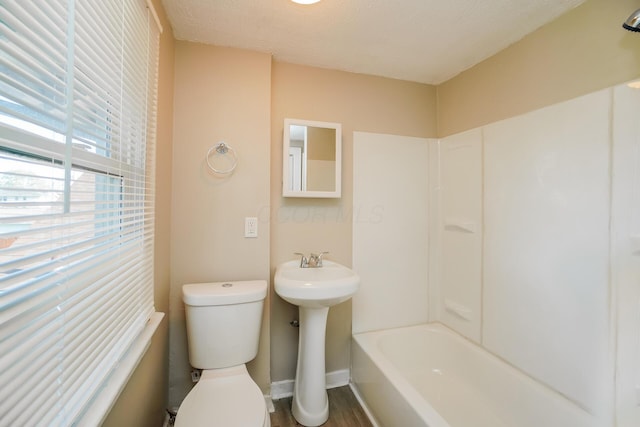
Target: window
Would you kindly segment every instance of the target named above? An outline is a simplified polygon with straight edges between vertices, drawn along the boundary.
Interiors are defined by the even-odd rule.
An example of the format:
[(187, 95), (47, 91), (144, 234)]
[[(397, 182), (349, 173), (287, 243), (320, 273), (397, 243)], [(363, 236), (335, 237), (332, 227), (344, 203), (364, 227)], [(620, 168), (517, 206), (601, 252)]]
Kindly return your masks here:
[(153, 15), (143, 0), (7, 0), (0, 2), (0, 425), (72, 425), (78, 422), (153, 313), (153, 229), (156, 90), (159, 34)]

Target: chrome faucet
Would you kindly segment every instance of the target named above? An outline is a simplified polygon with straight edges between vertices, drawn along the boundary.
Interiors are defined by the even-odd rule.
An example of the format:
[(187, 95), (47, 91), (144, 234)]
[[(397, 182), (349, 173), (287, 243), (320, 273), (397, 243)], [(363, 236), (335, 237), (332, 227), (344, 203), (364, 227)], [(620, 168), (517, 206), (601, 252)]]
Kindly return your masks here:
[(295, 252), (294, 255), (300, 255), (301, 257), (300, 264), (300, 268), (307, 268), (308, 266), (308, 261), (307, 257), (303, 254), (298, 252)]
[(308, 266), (314, 268), (321, 268), (323, 265), (323, 255), (327, 254), (329, 252), (320, 252), (322, 253), (318, 254), (311, 253), (309, 258), (308, 261)]
[(323, 255), (330, 253), (328, 252), (322, 252), (319, 254), (311, 253), (308, 258), (304, 254), (296, 252), (295, 255), (300, 255), (301, 257), (300, 264), (300, 268), (321, 268), (323, 265)]

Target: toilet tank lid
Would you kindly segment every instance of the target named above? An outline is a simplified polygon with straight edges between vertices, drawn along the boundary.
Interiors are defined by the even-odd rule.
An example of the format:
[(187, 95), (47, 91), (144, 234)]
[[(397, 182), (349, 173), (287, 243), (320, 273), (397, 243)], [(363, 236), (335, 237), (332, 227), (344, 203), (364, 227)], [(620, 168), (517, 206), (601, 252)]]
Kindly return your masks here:
[(186, 305), (193, 306), (209, 306), (226, 305), (251, 302), (263, 300), (266, 296), (267, 290), (267, 282), (264, 280), (254, 280), (250, 281), (216, 282), (189, 284), (182, 285), (183, 296), (183, 300)]

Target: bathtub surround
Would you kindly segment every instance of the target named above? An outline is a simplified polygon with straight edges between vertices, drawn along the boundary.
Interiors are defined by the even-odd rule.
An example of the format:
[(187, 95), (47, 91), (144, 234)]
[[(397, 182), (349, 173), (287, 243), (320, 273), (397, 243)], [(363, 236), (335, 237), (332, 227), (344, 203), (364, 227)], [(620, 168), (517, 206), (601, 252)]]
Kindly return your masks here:
[(353, 268), (360, 275), (362, 285), (353, 298), (353, 333), (425, 323), (429, 317), (428, 279), (428, 229), (428, 184), (429, 144), (436, 142), (430, 139), (360, 132), (354, 132), (354, 163), (353, 168), (354, 208), (362, 214), (353, 216)]
[(614, 172), (611, 189), (611, 233), (610, 237), (611, 285), (609, 296), (612, 306), (616, 308), (617, 316), (611, 319), (616, 329), (616, 413), (619, 427), (631, 427), (638, 424), (640, 417), (640, 402), (638, 394), (640, 382), (640, 332), (638, 328), (640, 316), (640, 288), (638, 279), (640, 275), (640, 178), (640, 121), (637, 116), (640, 109), (640, 91), (621, 84), (613, 91), (614, 107), (612, 136), (614, 143), (611, 167)]
[(609, 268), (610, 174), (610, 152), (616, 141), (610, 141), (610, 113), (615, 113), (611, 100), (613, 90), (602, 91), (483, 127), (483, 138), (477, 145), (484, 145), (484, 228), (482, 292), (483, 302), (482, 343), (488, 349), (604, 419), (611, 414), (611, 383), (613, 369), (609, 366), (610, 340), (609, 317), (613, 314), (609, 296)]
[[(640, 315), (637, 252), (640, 230), (640, 126), (636, 117), (640, 107), (640, 91), (621, 85), (439, 140), (439, 181), (428, 186), (440, 195), (432, 198), (429, 213), (436, 212), (439, 219), (428, 235), (439, 243), (430, 255), (429, 266), (439, 272), (429, 278), (430, 295), (437, 297), (431, 318), (444, 323), (480, 346), (478, 350), (497, 356), (506, 369), (516, 368), (553, 394), (561, 395), (566, 404), (579, 409), (589, 422), (585, 425), (579, 416), (568, 425), (560, 415), (553, 425), (634, 426), (638, 421), (636, 389), (640, 379), (640, 353), (637, 319)], [(362, 292), (354, 296), (354, 326), (375, 322), (369, 330), (397, 327), (393, 320), (411, 310), (411, 304), (400, 307), (388, 303), (387, 293), (414, 286), (392, 276), (404, 274), (402, 259), (413, 251), (410, 247), (386, 259), (389, 277), (381, 276), (374, 266), (356, 261), (372, 257), (375, 250), (354, 224), (354, 267), (362, 277)], [(354, 201), (366, 195), (370, 204), (382, 203), (395, 192), (393, 188), (385, 189), (364, 170), (355, 167)], [(356, 383), (383, 382), (388, 379), (358, 378), (359, 358), (368, 364), (362, 355), (354, 357), (353, 371)], [(366, 156), (382, 155), (385, 148), (369, 144)], [(544, 404), (532, 397), (531, 406), (537, 411), (547, 414)], [(377, 304), (385, 305), (385, 317), (366, 308)], [(533, 416), (524, 412), (516, 425), (525, 425)], [(408, 241), (422, 241), (421, 232)], [(417, 166), (406, 173), (421, 173)], [(372, 294), (365, 307), (360, 303)], [(386, 226), (396, 228), (396, 220)], [(365, 398), (372, 391), (362, 390)], [(374, 414), (378, 403), (372, 403)]]

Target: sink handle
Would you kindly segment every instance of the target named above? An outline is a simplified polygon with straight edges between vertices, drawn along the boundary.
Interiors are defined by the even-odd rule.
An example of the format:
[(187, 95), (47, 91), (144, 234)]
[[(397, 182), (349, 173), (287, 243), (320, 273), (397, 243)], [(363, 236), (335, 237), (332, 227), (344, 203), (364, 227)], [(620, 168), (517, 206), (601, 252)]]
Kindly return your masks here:
[(308, 266), (311, 267), (315, 268), (319, 268), (323, 266), (322, 261), (323, 254), (324, 255), (328, 253), (329, 252), (322, 252), (319, 254), (311, 253), (308, 260)]
[(322, 267), (323, 255), (328, 254), (330, 253), (327, 251), (323, 251), (325, 252), (320, 252), (320, 253), (317, 257), (317, 267)]
[(300, 268), (307, 268), (308, 266), (308, 260), (306, 256), (303, 253), (295, 252), (294, 255), (298, 255), (301, 256), (300, 264)]

